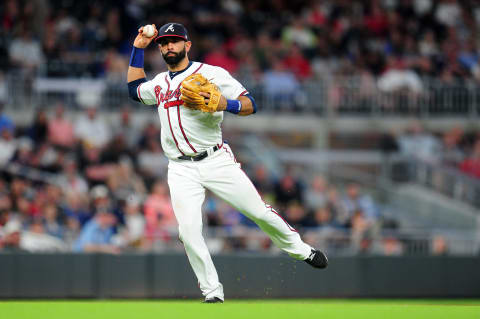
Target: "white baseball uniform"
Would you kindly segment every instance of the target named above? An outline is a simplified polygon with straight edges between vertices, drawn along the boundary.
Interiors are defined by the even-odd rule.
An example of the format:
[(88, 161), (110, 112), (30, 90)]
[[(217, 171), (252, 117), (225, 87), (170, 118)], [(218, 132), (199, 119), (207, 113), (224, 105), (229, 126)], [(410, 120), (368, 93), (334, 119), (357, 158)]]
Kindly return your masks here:
[[(202, 220), (201, 209), (205, 196), (205, 189), (208, 189), (257, 223), (262, 230), (266, 232), (277, 246), (296, 259), (303, 260), (310, 255), (312, 248), (302, 241), (298, 233), (270, 206), (264, 203), (253, 184), (241, 168), (229, 146), (222, 141), (221, 123), (223, 119), (223, 112), (207, 113), (184, 107), (181, 99), (180, 86), (185, 78), (194, 73), (200, 73), (219, 87), (222, 94), (228, 99), (236, 99), (241, 95), (248, 94), (247, 90), (223, 68), (197, 62), (191, 62), (186, 70), (175, 73), (164, 72), (159, 74), (153, 79), (138, 85), (137, 94), (142, 103), (157, 106), (161, 127), (161, 141), (164, 152), (169, 159), (168, 172), (168, 182), (175, 215), (179, 225), (179, 236), (183, 243), (189, 260), (198, 280), (201, 291), (206, 298), (217, 297), (224, 300), (223, 287), (219, 281), (217, 273), (202, 235)], [(206, 151), (208, 156), (199, 161), (177, 159), (181, 156), (194, 156)]]

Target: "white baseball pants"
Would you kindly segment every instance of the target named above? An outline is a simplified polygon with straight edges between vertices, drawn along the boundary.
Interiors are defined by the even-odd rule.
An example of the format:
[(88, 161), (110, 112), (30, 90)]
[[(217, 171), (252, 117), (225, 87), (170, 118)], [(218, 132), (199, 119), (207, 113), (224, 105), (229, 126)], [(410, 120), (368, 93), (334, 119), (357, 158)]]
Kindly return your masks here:
[(175, 215), (179, 225), (179, 236), (183, 243), (190, 263), (197, 277), (202, 294), (207, 298), (217, 297), (224, 300), (223, 286), (219, 281), (218, 275), (202, 235), (202, 214), (201, 210), (205, 197), (206, 188), (250, 218), (264, 231), (269, 235), (274, 244), (296, 259), (303, 260), (310, 255), (311, 247), (302, 241), (298, 233), (277, 214), (272, 207), (265, 204), (262, 200), (255, 187), (236, 161), (230, 148), (226, 143), (220, 149), (201, 161), (194, 162), (182, 160), (170, 160), (168, 168), (168, 181), (172, 203)]

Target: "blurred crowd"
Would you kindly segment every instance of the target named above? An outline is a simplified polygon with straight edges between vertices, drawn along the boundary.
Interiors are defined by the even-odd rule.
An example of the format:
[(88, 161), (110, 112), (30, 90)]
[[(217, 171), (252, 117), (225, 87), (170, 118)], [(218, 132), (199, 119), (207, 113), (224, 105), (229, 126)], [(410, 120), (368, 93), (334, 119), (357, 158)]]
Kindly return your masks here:
[(461, 126), (455, 126), (442, 133), (436, 133), (427, 129), (418, 121), (413, 121), (404, 132), (390, 132), (383, 135), (379, 141), (379, 146), (381, 150), (387, 153), (393, 153), (397, 152), (402, 155), (436, 165), (441, 165), (457, 169), (463, 173), (474, 178), (480, 179), (480, 132), (477, 130), (468, 130)]
[[(209, 0), (190, 1), (182, 0), (65, 1), (61, 0), (4, 0), (0, 6), (1, 19), (0, 70), (18, 73), (60, 77), (100, 77), (123, 80), (132, 41), (139, 26), (149, 23), (160, 25), (172, 21), (181, 22), (189, 29), (194, 45), (191, 54), (193, 59), (221, 66), (249, 83), (264, 82), (268, 90), (280, 90), (278, 84), (294, 89), (297, 84), (312, 78), (328, 77), (334, 74), (365, 74), (383, 77), (379, 85), (383, 88), (408, 87), (416, 91), (422, 86), (418, 76), (433, 76), (448, 80), (452, 78), (479, 78), (478, 31), (480, 23), (480, 4), (474, 0), (457, 1), (453, 0), (303, 0), (299, 1), (273, 0), (250, 1), (234, 0), (219, 1)], [(146, 70), (157, 72), (165, 67), (163, 62), (153, 47), (146, 56)]]
[[(177, 226), (170, 200), (168, 187), (165, 176), (168, 162), (159, 144), (159, 129), (153, 122), (137, 126), (132, 120), (130, 110), (127, 106), (110, 122), (99, 116), (95, 107), (89, 107), (74, 120), (65, 114), (64, 106), (60, 103), (50, 110), (38, 109), (29, 125), (17, 125), (6, 115), (0, 112), (0, 168), (0, 250), (102, 252), (117, 253), (130, 250), (155, 251), (182, 249), (177, 233)], [(331, 184), (321, 175), (305, 178), (290, 167), (277, 178), (273, 178), (263, 166), (250, 163), (243, 164), (263, 198), (277, 209), (285, 221), (305, 235), (306, 240), (314, 244), (324, 239), (337, 248), (354, 253), (374, 249), (370, 244), (373, 239), (380, 238), (383, 230), (396, 230), (398, 222), (383, 217), (380, 205), (360, 185), (352, 183), (341, 186)], [(276, 251), (270, 242), (253, 223), (233, 208), (208, 192), (204, 207), (206, 229), (214, 233), (208, 239), (213, 251), (248, 250)], [(376, 253), (394, 253), (381, 245)], [(401, 253), (398, 239), (396, 253)]]
[[(7, 0), (0, 3), (0, 99), (12, 105), (29, 103), (7, 95), (8, 90), (28, 97), (36, 88), (34, 80), (40, 78), (100, 79), (106, 88), (104, 105), (113, 106), (118, 101), (114, 98), (125, 93), (126, 70), (133, 40), (139, 27), (152, 22), (158, 26), (171, 21), (182, 22), (188, 29), (194, 44), (190, 53), (191, 59), (221, 66), (229, 71), (262, 102), (265, 110), (304, 110), (320, 112), (326, 108), (343, 112), (383, 113), (396, 112), (419, 114), (423, 112), (444, 112), (464, 115), (480, 111), (477, 94), (480, 76), (478, 47), (480, 18), (480, 4), (474, 0), (350, 0), (302, 0), (298, 1), (276, 0), (247, 1), (237, 0), (216, 1), (212, 0), (188, 1), (155, 0), (89, 1), (41, 0)], [(155, 45), (151, 45), (145, 54), (145, 69), (149, 77), (167, 69)]]
[[(425, 87), (422, 77), (431, 76), (444, 83), (480, 79), (477, 29), (480, 24), (480, 5), (479, 1), (423, 0), (324, 0), (296, 1), (279, 0), (247, 1), (126, 0), (122, 1), (5, 0), (0, 5), (0, 102), (7, 93), (1, 83), (9, 74), (21, 79), (40, 77), (100, 78), (125, 90), (126, 71), (132, 43), (139, 26), (149, 23), (181, 22), (187, 27), (194, 42), (190, 58), (224, 67), (250, 88), (261, 86), (274, 103), (292, 105), (292, 98), (298, 101), (298, 87), (314, 80), (337, 81), (338, 77), (353, 76), (360, 80), (354, 85), (334, 85), (328, 91), (328, 105), (341, 108), (344, 99), (373, 107), (373, 86), (386, 93), (408, 90), (406, 106), (415, 105)], [(20, 127), (0, 111), (0, 250), (121, 252), (131, 250), (156, 251), (182, 248), (177, 238), (176, 224), (169, 198), (165, 177), (167, 162), (160, 146), (156, 121), (139, 126), (132, 122), (130, 109), (125, 105), (117, 118), (109, 122), (98, 116), (97, 107), (90, 105), (74, 120), (65, 115), (65, 107), (60, 103), (55, 108), (38, 109), (31, 123)], [(243, 163), (265, 200), (276, 208), (291, 226), (299, 229), (308, 241), (354, 253), (403, 254), (407, 245), (397, 237), (382, 234), (398, 228), (398, 222), (384, 218), (380, 205), (358, 184), (334, 185), (321, 176), (301, 177), (288, 169), (278, 178), (271, 177), (264, 167)], [(406, 133), (385, 135), (380, 146), (387, 151), (397, 151), (429, 161), (456, 166), (469, 175), (480, 178), (480, 137), (457, 127), (442, 135), (434, 135), (415, 123)], [(252, 223), (231, 207), (208, 194), (205, 204), (205, 223), (215, 234), (207, 241), (213, 251), (246, 250), (276, 251)], [(146, 53), (145, 69), (150, 76), (164, 70), (166, 66), (153, 45)], [(445, 254), (449, 248), (445, 240), (438, 236), (431, 243), (432, 254)]]

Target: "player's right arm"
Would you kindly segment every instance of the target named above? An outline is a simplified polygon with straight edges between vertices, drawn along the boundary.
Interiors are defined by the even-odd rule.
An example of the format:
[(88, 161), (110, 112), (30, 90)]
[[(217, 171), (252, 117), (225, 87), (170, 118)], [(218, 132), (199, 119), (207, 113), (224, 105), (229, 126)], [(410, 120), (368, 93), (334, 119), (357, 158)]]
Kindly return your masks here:
[(144, 65), (144, 50), (158, 34), (155, 25), (153, 25), (155, 32), (152, 37), (146, 37), (143, 33), (143, 27), (139, 28), (138, 33), (134, 41), (132, 52), (127, 73), (127, 86), (128, 84), (129, 95), (133, 100), (141, 102), (145, 104), (155, 104), (156, 102), (153, 90), (148, 84), (144, 70), (143, 63)]

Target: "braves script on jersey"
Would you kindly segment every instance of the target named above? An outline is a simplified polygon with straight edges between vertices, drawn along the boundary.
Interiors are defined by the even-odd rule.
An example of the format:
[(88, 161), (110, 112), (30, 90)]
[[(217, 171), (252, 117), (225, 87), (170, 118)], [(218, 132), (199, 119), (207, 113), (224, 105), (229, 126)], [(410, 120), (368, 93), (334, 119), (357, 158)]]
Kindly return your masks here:
[(247, 90), (223, 68), (193, 61), (186, 70), (174, 75), (172, 80), (168, 72), (160, 73), (153, 79), (138, 86), (137, 95), (143, 104), (157, 105), (161, 124), (161, 143), (166, 156), (171, 159), (175, 159), (183, 155), (193, 156), (213, 146), (222, 144), (222, 134), (220, 125), (223, 119), (223, 112), (207, 113), (182, 107), (183, 102), (180, 98), (180, 85), (187, 76), (194, 73), (200, 73), (212, 82), (218, 86), (223, 95), (228, 99), (236, 99), (241, 95), (248, 94)]

